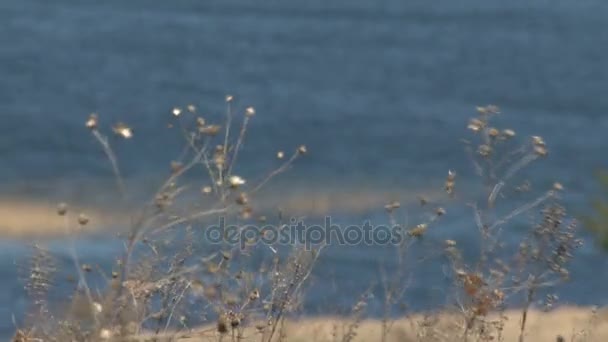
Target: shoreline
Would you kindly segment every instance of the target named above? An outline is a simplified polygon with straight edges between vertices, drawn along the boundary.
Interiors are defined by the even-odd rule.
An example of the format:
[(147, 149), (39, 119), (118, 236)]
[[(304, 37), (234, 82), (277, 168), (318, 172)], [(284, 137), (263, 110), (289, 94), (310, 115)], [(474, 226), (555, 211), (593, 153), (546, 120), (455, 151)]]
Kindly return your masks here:
[[(556, 341), (557, 337), (561, 336), (567, 341), (578, 341), (593, 342), (608, 341), (608, 308), (594, 310), (592, 307), (568, 306), (562, 306), (548, 312), (531, 309), (528, 314), (525, 340), (537, 342), (550, 341)], [(342, 340), (343, 335), (353, 323), (352, 319), (333, 316), (319, 316), (286, 321), (284, 328), (284, 341), (292, 342), (307, 341), (327, 341)], [(454, 335), (450, 334), (460, 324), (458, 315), (446, 313), (438, 314), (439, 321), (425, 330), (419, 327), (425, 322), (425, 314), (414, 314), (405, 318), (396, 319), (386, 335), (385, 341), (391, 342), (404, 341), (419, 341), (418, 333), (433, 334), (442, 341), (449, 341)], [(157, 336), (159, 342), (164, 339), (185, 342), (217, 341), (220, 336), (214, 325), (207, 325), (193, 330), (188, 333), (173, 333)], [(377, 319), (366, 319), (359, 322), (356, 331), (356, 336), (350, 341), (381, 341), (383, 322)], [(502, 336), (504, 341), (518, 341), (519, 335), (522, 310), (510, 309), (505, 311), (506, 319)], [(253, 324), (244, 328), (242, 333), (243, 337), (238, 341), (260, 341), (262, 336)], [(133, 341), (143, 341), (153, 337), (153, 334), (142, 334), (134, 337)], [(490, 314), (487, 319), (498, 319), (498, 314)], [(232, 336), (229, 331), (225, 336), (229, 341)], [(279, 334), (275, 333), (273, 340), (279, 340)], [(433, 341), (438, 339), (429, 339)]]

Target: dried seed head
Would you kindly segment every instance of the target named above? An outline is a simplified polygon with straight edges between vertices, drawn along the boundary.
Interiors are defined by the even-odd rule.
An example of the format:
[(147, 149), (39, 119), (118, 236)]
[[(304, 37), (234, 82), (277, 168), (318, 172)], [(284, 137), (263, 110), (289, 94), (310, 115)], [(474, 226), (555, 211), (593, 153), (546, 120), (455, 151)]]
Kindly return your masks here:
[(447, 180), (450, 181), (454, 181), (456, 176), (456, 173), (454, 171), (450, 170), (448, 172)]
[(540, 146), (545, 147), (546, 145), (542, 137), (538, 136), (532, 136), (532, 143), (536, 146)]
[(444, 241), (446, 247), (455, 247), (457, 245), (456, 241), (452, 240), (448, 240), (450, 239)]
[(553, 189), (557, 191), (562, 191), (564, 189), (562, 184), (558, 182), (555, 182), (553, 185)]
[(93, 302), (92, 305), (93, 310), (94, 312), (99, 314), (100, 313), (103, 311), (103, 308), (101, 304), (97, 302)]
[(222, 251), (221, 254), (222, 254), (222, 258), (225, 260), (230, 260), (232, 256), (232, 255), (230, 251)]
[(197, 117), (196, 120), (197, 127), (199, 127), (199, 132), (201, 128), (204, 127), (205, 123), (205, 122), (204, 118), (200, 117)]
[(249, 117), (251, 117), (255, 115), (255, 111), (254, 107), (247, 107), (245, 111), (245, 115)]
[(516, 134), (514, 130), (510, 129), (506, 129), (502, 131), (502, 133), (503, 137), (507, 138), (511, 138), (515, 136)]
[(485, 124), (484, 122), (478, 119), (474, 118), (470, 120), (468, 125), (467, 128), (472, 131), (474, 132), (478, 132), (482, 130), (484, 128)]
[(438, 207), (435, 212), (436, 212), (437, 217), (438, 216), (442, 216), (446, 214), (446, 210), (444, 208), (440, 207)]
[[(228, 317), (230, 321), (230, 324), (233, 329), (238, 327), (240, 324), (241, 320), (241, 316), (238, 314), (231, 311), (228, 313)], [(236, 304), (238, 303), (233, 303)]]
[(298, 147), (298, 153), (301, 154), (306, 154), (307, 152), (307, 147), (304, 145), (302, 145)]
[(225, 164), (226, 160), (225, 155), (224, 156), (223, 152), (219, 152), (214, 155), (214, 163), (218, 169), (222, 169)]
[(196, 106), (192, 104), (190, 104), (187, 106), (187, 110), (192, 113), (196, 112)]
[(181, 115), (182, 111), (182, 109), (178, 107), (175, 107), (174, 109), (173, 107), (172, 114), (177, 117)]
[(221, 126), (217, 125), (209, 125), (205, 126), (199, 127), (199, 131), (202, 135), (203, 134), (211, 136), (214, 136), (218, 134), (221, 128)]
[(498, 107), (494, 105), (488, 105), (484, 107), (478, 107), (476, 108), (479, 113), (482, 114), (496, 114), (500, 113), (500, 111)]
[(259, 290), (256, 289), (250, 292), (249, 299), (250, 301), (254, 301), (260, 298), (260, 295)]
[(426, 231), (428, 227), (428, 225), (426, 224), (419, 224), (408, 232), (408, 235), (415, 237), (421, 237)]
[(210, 186), (206, 186), (201, 189), (202, 193), (206, 194), (210, 194), (212, 191), (212, 187)]
[(114, 271), (111, 273), (111, 277), (114, 279), (117, 279), (118, 277), (118, 272)]
[(233, 101), (234, 97), (231, 95), (226, 95), (225, 100), (225, 101), (229, 103)]
[(132, 138), (133, 134), (132, 129), (125, 124), (123, 123), (117, 123), (113, 128), (114, 133), (121, 136), (126, 139)]
[(245, 220), (250, 219), (252, 215), (253, 211), (251, 207), (245, 205), (241, 211), (241, 218)]
[(489, 145), (483, 144), (478, 147), (478, 151), (477, 151), (479, 155), (485, 158), (490, 156), (492, 152), (492, 148)]
[(454, 190), (455, 182), (451, 181), (446, 181), (445, 186), (445, 190), (449, 195), (453, 195), (454, 194)]
[(85, 125), (88, 129), (93, 130), (97, 128), (98, 124), (98, 115), (95, 113), (91, 113), (93, 114), (90, 114), (88, 119), (85, 124)]
[(548, 152), (546, 148), (543, 146), (538, 145), (534, 147), (534, 153), (539, 156), (543, 157), (547, 156)]
[(498, 129), (494, 128), (489, 128), (488, 133), (489, 136), (494, 138), (499, 136), (500, 133)]
[(277, 154), (277, 158), (279, 159), (283, 159), (284, 157), (284, 152), (282, 151), (278, 151)]
[(242, 178), (241, 177), (236, 175), (231, 175), (228, 180), (231, 187), (235, 188), (246, 183), (246, 181)]
[(81, 213), (78, 217), (78, 223), (82, 226), (86, 225), (89, 221), (88, 215), (87, 217), (84, 213)]
[(87, 264), (83, 264), (81, 267), (83, 271), (87, 272), (91, 272), (92, 271), (92, 267), (91, 266)]
[(62, 202), (63, 203), (59, 203), (57, 207), (57, 214), (61, 216), (63, 216), (67, 213), (68, 207), (66, 203)]
[(174, 173), (176, 173), (182, 170), (183, 166), (183, 164), (181, 162), (173, 161), (171, 163), (171, 171)]
[(101, 329), (99, 334), (100, 339), (104, 340), (108, 340), (112, 338), (112, 334), (110, 330), (105, 328), (103, 329)]
[(247, 205), (249, 202), (248, 197), (246, 193), (240, 193), (235, 200), (238, 205)]
[(216, 326), (217, 332), (223, 334), (228, 332), (227, 322), (226, 321), (226, 317), (222, 315), (222, 316), (219, 317)]

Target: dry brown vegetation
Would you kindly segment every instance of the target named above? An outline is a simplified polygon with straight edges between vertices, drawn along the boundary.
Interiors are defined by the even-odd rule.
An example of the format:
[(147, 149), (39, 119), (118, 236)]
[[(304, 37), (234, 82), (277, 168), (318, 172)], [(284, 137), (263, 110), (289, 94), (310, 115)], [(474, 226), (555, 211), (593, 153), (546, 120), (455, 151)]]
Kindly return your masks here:
[[(459, 174), (448, 169), (441, 196), (418, 199), (416, 222), (398, 222), (405, 203), (391, 201), (384, 207), (391, 223), (404, 229), (406, 239), (394, 248), (396, 266), (374, 282), (382, 286), (384, 314), (374, 319), (368, 309), (370, 297), (365, 293), (355, 295), (350, 315), (320, 319), (301, 317), (300, 311), (309, 278), (324, 246), (309, 250), (300, 245), (268, 247), (251, 244), (244, 249), (228, 244), (202, 245), (200, 227), (220, 216), (235, 224), (259, 221), (281, 224), (287, 219), (282, 213), (261, 217), (256, 203), (260, 190), (309, 152), (305, 145), (296, 146), (289, 152), (276, 151), (277, 165), (255, 182), (239, 177), (237, 163), (250, 121), (257, 115), (252, 107), (235, 110), (234, 97), (226, 96), (226, 112), (221, 121), (199, 115), (196, 107), (176, 108), (171, 113), (187, 144), (179, 157), (167, 166), (171, 173), (151, 199), (129, 215), (124, 254), (115, 256), (116, 264), (111, 270), (94, 270), (80, 262), (72, 241), (70, 247), (77, 283), (68, 308), (55, 313), (45, 298), (53, 289), (54, 257), (37, 245), (34, 251), (26, 284), (31, 300), (30, 314), (15, 335), (15, 341), (163, 341), (167, 340), (348, 341), (490, 341), (591, 340), (607, 335), (602, 313), (589, 316), (577, 309), (543, 312), (554, 308), (558, 297), (551, 291), (569, 277), (569, 264), (581, 242), (578, 238), (576, 221), (570, 219), (558, 198), (563, 186), (556, 182), (548, 189), (534, 191), (518, 177), (522, 169), (548, 156), (548, 147), (540, 136), (518, 139), (514, 131), (493, 126), (500, 112), (496, 106), (480, 107), (468, 125), (473, 137), (464, 144), (481, 182), (481, 194), (474, 198), (466, 198), (459, 189)], [(447, 276), (452, 280), (445, 306), (423, 315), (402, 310), (402, 318), (395, 318), (392, 313), (403, 305), (409, 271), (406, 266), (412, 246), (420, 242), (431, 229), (451, 216), (446, 209), (455, 203), (467, 206), (480, 240), (477, 258), (472, 262), (464, 258), (458, 242), (448, 238), (432, 246), (446, 261)], [(118, 202), (124, 199), (129, 189), (121, 175), (119, 162), (96, 114), (92, 114), (85, 124), (108, 158), (115, 176)], [(59, 203), (55, 211), (67, 236), (92, 225), (99, 215), (73, 210), (74, 204)], [(501, 241), (510, 224), (524, 217), (529, 228), (518, 246), (506, 246)], [(117, 137), (133, 139), (133, 130), (123, 122), (111, 127)], [(522, 197), (517, 207), (502, 206), (502, 196)], [(103, 286), (89, 286), (92, 272), (106, 279)], [(189, 182), (185, 175), (195, 172), (204, 175), (204, 183)], [(201, 198), (200, 203), (191, 201), (194, 193)], [(507, 303), (516, 305), (519, 309), (508, 309)], [(534, 307), (540, 300), (543, 307)]]

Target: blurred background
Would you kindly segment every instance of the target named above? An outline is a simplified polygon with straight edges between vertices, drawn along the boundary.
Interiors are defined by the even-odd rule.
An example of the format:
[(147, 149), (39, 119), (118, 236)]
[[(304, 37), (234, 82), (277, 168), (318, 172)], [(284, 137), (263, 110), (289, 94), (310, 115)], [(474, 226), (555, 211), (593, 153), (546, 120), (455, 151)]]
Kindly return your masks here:
[[(501, 109), (500, 126), (514, 129), (519, 136), (540, 135), (547, 141), (551, 155), (525, 174), (539, 190), (559, 180), (568, 192), (564, 199), (575, 214), (583, 211), (596, 184), (593, 171), (605, 166), (608, 90), (608, 2), (599, 0), (565, 1), (451, 1), (355, 0), (259, 1), (233, 0), (211, 1), (168, 1), (4, 0), (0, 2), (0, 277), (0, 333), (12, 331), (11, 315), (19, 316), (26, 299), (18, 274), (33, 241), (43, 242), (69, 263), (53, 208), (61, 200), (87, 209), (95, 222), (111, 226), (125, 214), (111, 200), (116, 195), (111, 168), (101, 149), (83, 125), (90, 112), (97, 112), (108, 134), (112, 125), (120, 120), (134, 127), (134, 140), (112, 139), (132, 198), (149, 196), (151, 185), (165, 177), (185, 143), (178, 131), (167, 128), (173, 122), (172, 107), (194, 104), (207, 121), (221, 123), (225, 110), (224, 95), (233, 94), (237, 113), (252, 105), (257, 110), (236, 173), (253, 180), (277, 166), (276, 151), (290, 151), (305, 143), (310, 153), (265, 191), (266, 208), (281, 204), (293, 212), (315, 217), (331, 211), (341, 223), (358, 223), (370, 218), (385, 224), (384, 204), (390, 200), (413, 202), (418, 194), (439, 195), (448, 169), (457, 170), (464, 191), (477, 180), (459, 140), (470, 136), (465, 127), (478, 105), (497, 104)], [(381, 247), (331, 248), (316, 271), (316, 279), (333, 279), (334, 284), (310, 297), (307, 310), (312, 314), (347, 302), (342, 296), (364, 291), (378, 274), (378, 261), (386, 257)], [(607, 260), (590, 241), (575, 260), (571, 281), (560, 294), (564, 302), (583, 305), (608, 303), (605, 292)], [(441, 299), (441, 268), (430, 267), (411, 281), (411, 307), (424, 310)], [(111, 236), (81, 237), (78, 247), (84, 261), (108, 265), (121, 247)], [(437, 232), (437, 238), (455, 238), (465, 245), (477, 233), (469, 210), (455, 211), (447, 226)]]

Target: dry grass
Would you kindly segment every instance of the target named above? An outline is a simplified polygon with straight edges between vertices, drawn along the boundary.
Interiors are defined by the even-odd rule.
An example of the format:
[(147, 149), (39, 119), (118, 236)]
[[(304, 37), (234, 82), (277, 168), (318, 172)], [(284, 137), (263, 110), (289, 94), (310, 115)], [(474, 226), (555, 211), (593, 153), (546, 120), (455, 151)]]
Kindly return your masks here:
[[(598, 342), (608, 340), (608, 310), (594, 312), (594, 308), (574, 307), (561, 307), (549, 312), (531, 310), (529, 317), (529, 324), (526, 335), (526, 340), (542, 342), (553, 342), (560, 336), (564, 337), (566, 341), (577, 341)], [(343, 318), (329, 316), (286, 321), (284, 332), (284, 342), (315, 341), (319, 342), (342, 341), (345, 334), (345, 329), (351, 321)], [(428, 317), (420, 314), (416, 314), (395, 321), (384, 340), (388, 342), (425, 340), (419, 336), (421, 326), (428, 324)], [(216, 333), (213, 326), (199, 328), (187, 334), (170, 334), (160, 337), (159, 341), (167, 340), (195, 342), (217, 341), (221, 335)], [(436, 317), (437, 321), (433, 323), (438, 335), (442, 336), (441, 340), (449, 341), (452, 335), (455, 341), (458, 328), (462, 323), (458, 314), (442, 314)], [(351, 341), (381, 341), (383, 326), (382, 320), (366, 319), (359, 323), (356, 336)], [(506, 310), (504, 314), (505, 325), (503, 333), (504, 341), (518, 341), (521, 321), (521, 310)], [(241, 341), (260, 341), (262, 334), (252, 325), (243, 331)], [(494, 321), (502, 320), (497, 314), (490, 314), (487, 319)], [(153, 335), (139, 335), (140, 340), (151, 340)]]
[[(52, 289), (52, 258), (38, 247), (32, 261), (32, 273), (26, 281), (28, 288), (38, 289), (25, 328), (16, 333), (17, 341), (186, 340), (186, 336), (195, 336), (200, 340), (237, 341), (243, 340), (276, 341), (280, 340), (333, 341), (494, 341), (555, 340), (560, 333), (568, 339), (590, 341), (607, 333), (602, 312), (589, 321), (583, 309), (565, 308), (541, 315), (532, 304), (542, 302), (547, 309), (554, 308), (558, 297), (552, 294), (560, 283), (569, 279), (569, 264), (581, 242), (577, 236), (577, 226), (560, 203), (561, 184), (555, 183), (547, 189), (529, 189), (519, 176), (520, 171), (548, 156), (548, 147), (540, 136), (532, 136), (519, 142), (514, 131), (493, 126), (500, 112), (496, 106), (480, 107), (468, 125), (473, 137), (464, 142), (475, 171), (481, 180), (481, 193), (471, 197), (462, 187), (460, 172), (448, 170), (440, 196), (419, 199), (386, 197), (380, 206), (381, 191), (372, 192), (375, 196), (347, 193), (322, 197), (292, 195), (293, 189), (282, 188), (265, 198), (262, 189), (309, 152), (304, 145), (293, 147), (292, 153), (280, 152), (268, 172), (255, 183), (238, 175), (237, 160), (245, 139), (249, 122), (257, 115), (251, 106), (235, 112), (234, 97), (226, 96), (226, 111), (220, 120), (200, 116), (194, 106), (172, 110), (176, 125), (186, 142), (185, 147), (168, 166), (170, 174), (150, 199), (136, 210), (129, 209), (123, 236), (125, 248), (112, 269), (97, 271), (107, 281), (104, 286), (90, 287), (90, 269), (82, 269), (71, 238), (69, 246), (78, 281), (67, 312), (50, 313), (43, 294)], [(310, 275), (325, 245), (309, 251), (299, 244), (288, 246), (201, 244), (202, 226), (220, 216), (239, 227), (258, 219), (259, 210), (276, 204), (300, 214), (307, 208), (325, 213), (339, 209), (365, 210), (367, 206), (384, 208), (392, 225), (402, 228), (406, 240), (392, 247), (396, 262), (391, 270), (385, 270), (365, 294), (353, 294), (351, 313), (342, 318), (299, 319)], [(402, 306), (407, 290), (412, 246), (420, 243), (427, 234), (450, 217), (449, 208), (456, 205), (465, 206), (471, 213), (472, 226), (480, 239), (476, 260), (465, 260), (460, 245), (447, 236), (445, 241), (431, 241), (425, 247), (445, 259), (443, 272), (452, 282), (446, 293), (446, 306), (424, 316), (401, 311), (404, 318), (395, 318), (394, 313)], [(111, 138), (105, 135), (97, 115), (93, 113), (85, 124), (108, 158), (115, 176), (116, 203), (126, 203), (129, 186), (121, 177), (120, 164), (113, 153)], [(105, 213), (89, 212), (82, 214), (78, 205), (67, 203), (55, 208), (57, 222), (70, 238), (76, 232), (104, 222)], [(509, 225), (523, 218), (528, 220), (528, 230), (517, 246), (504, 246), (501, 238)], [(380, 288), (384, 294), (382, 318), (375, 320), (368, 311), (370, 294)], [(118, 138), (133, 139), (133, 130), (123, 122), (111, 127)], [(204, 183), (193, 185), (183, 176), (192, 172), (204, 177)], [(264, 219), (280, 226), (290, 219), (280, 213)], [(512, 197), (511, 207), (501, 204), (506, 196)], [(520, 310), (507, 310), (507, 303), (515, 303)], [(25, 225), (14, 220), (10, 226)], [(408, 222), (398, 222), (405, 215)]]

